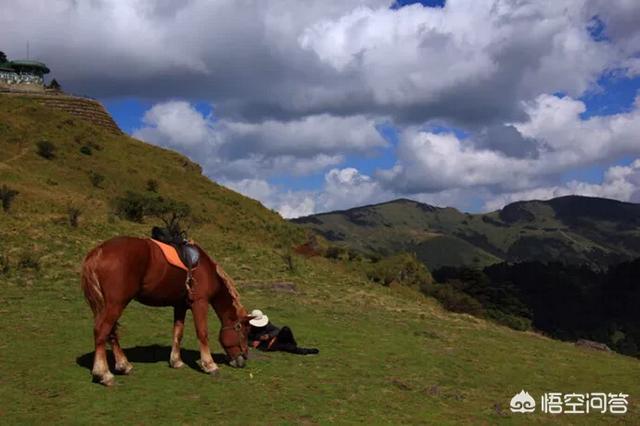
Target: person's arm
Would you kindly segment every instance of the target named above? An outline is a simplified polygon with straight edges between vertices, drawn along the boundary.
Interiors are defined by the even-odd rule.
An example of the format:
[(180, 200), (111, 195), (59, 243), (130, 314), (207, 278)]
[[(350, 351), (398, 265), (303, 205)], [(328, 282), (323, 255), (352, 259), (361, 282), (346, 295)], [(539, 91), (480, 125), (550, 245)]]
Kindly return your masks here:
[(267, 334), (269, 339), (277, 336), (280, 330), (279, 328), (270, 322), (264, 327), (265, 329), (263, 333)]
[(250, 329), (248, 337), (248, 343), (256, 348), (265, 342), (269, 341), (272, 337), (270, 331), (269, 324), (262, 327), (258, 327), (252, 326)]

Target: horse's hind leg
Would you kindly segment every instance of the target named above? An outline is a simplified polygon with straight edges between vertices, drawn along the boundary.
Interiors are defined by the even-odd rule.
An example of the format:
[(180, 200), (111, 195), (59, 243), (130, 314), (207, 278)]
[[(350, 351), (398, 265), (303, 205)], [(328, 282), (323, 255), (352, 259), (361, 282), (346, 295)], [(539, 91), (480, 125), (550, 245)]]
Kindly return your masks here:
[(119, 338), (117, 329), (118, 327), (117, 321), (109, 335), (109, 339), (114, 354), (115, 360), (115, 369), (118, 373), (127, 375), (131, 373), (133, 369), (133, 365), (129, 362), (121, 347), (119, 343)]
[(101, 313), (96, 317), (94, 329), (95, 352), (94, 363), (92, 373), (94, 380), (99, 382), (107, 386), (111, 386), (114, 382), (114, 376), (109, 370), (106, 354), (106, 345), (108, 338), (123, 310), (122, 306), (107, 305)]
[(184, 366), (184, 363), (181, 358), (180, 346), (183, 335), (186, 312), (186, 307), (180, 306), (174, 306), (174, 321), (173, 334), (172, 347), (170, 357), (170, 366), (173, 368), (180, 368)]

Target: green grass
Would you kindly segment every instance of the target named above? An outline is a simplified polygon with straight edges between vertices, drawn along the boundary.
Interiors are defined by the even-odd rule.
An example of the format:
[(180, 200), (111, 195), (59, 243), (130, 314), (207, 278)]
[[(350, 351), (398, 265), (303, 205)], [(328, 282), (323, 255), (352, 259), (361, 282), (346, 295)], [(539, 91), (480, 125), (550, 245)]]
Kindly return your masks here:
[[(352, 264), (324, 259), (294, 257), (295, 270), (290, 271), (280, 255), (287, 245), (302, 238), (302, 233), (253, 201), (212, 183), (200, 175), (197, 168), (178, 155), (125, 137), (115, 137), (77, 121), (72, 128), (61, 124), (70, 118), (64, 114), (52, 113), (26, 100), (0, 101), (0, 181), (21, 191), (9, 214), (0, 213), (0, 255), (9, 258), (10, 271), (0, 277), (0, 424), (206, 424), (316, 424), (336, 423), (411, 424), (520, 424), (525, 417), (508, 412), (509, 399), (523, 388), (538, 398), (541, 392), (629, 392), (631, 412), (625, 416), (595, 415), (573, 417), (536, 414), (525, 418), (535, 423), (640, 423), (639, 360), (613, 354), (584, 350), (531, 333), (521, 333), (468, 316), (446, 313), (433, 301), (408, 288), (387, 288), (369, 282)], [(303, 357), (280, 353), (253, 353), (248, 367), (239, 371), (222, 365), (220, 377), (213, 378), (196, 369), (197, 345), (189, 313), (182, 354), (189, 366), (177, 371), (168, 367), (168, 348), (171, 340), (172, 310), (146, 307), (133, 301), (122, 317), (122, 343), (135, 367), (132, 377), (117, 376), (115, 387), (108, 388), (92, 383), (89, 368), (93, 349), (91, 316), (79, 289), (79, 267), (86, 252), (99, 242), (119, 234), (145, 236), (151, 225), (126, 222), (110, 214), (109, 200), (127, 189), (142, 190), (150, 177), (159, 181), (159, 192), (189, 203), (200, 216), (190, 233), (236, 279), (243, 304), (249, 309), (262, 308), (276, 324), (291, 326), (302, 345), (320, 347), (320, 355)], [(57, 146), (58, 157), (46, 161), (35, 154), (35, 141), (45, 135)], [(74, 138), (87, 134), (104, 148), (88, 156), (80, 153)], [(64, 220), (69, 203), (83, 206), (78, 229), (69, 227)], [(93, 168), (105, 176), (104, 189), (94, 188), (86, 175)], [(38, 260), (40, 269), (19, 269), (18, 264), (26, 255)], [(219, 324), (212, 312), (210, 319), (211, 335), (216, 335)], [(214, 341), (212, 349), (219, 354), (222, 348)]]

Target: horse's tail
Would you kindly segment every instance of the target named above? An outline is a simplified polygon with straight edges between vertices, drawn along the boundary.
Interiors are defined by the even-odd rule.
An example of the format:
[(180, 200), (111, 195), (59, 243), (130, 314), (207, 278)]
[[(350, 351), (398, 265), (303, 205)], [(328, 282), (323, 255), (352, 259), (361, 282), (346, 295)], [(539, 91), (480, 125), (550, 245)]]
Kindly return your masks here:
[(90, 252), (85, 259), (83, 264), (82, 273), (81, 285), (85, 298), (91, 309), (95, 317), (103, 310), (105, 305), (103, 292), (100, 283), (96, 270), (96, 264), (102, 248), (97, 248)]

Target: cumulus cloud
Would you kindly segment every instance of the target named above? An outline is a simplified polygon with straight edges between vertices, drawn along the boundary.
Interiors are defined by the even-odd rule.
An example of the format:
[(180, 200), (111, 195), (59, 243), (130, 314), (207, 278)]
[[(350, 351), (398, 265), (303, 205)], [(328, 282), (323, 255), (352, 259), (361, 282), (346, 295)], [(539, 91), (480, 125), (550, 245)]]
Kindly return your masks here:
[(342, 169), (334, 168), (326, 173), (323, 186), (313, 191), (292, 191), (284, 189), (260, 179), (225, 180), (221, 183), (245, 195), (261, 202), (266, 206), (277, 211), (285, 218), (294, 218), (324, 211), (344, 209), (359, 205), (367, 204), (390, 200), (397, 197), (395, 195), (385, 191), (370, 176), (360, 173), (356, 168), (346, 168)]
[[(259, 179), (244, 179), (237, 181), (224, 181), (220, 183), (261, 202), (266, 206), (276, 211), (286, 218), (293, 218), (328, 211), (343, 210), (358, 206), (380, 203), (400, 198), (404, 195), (387, 190), (373, 177), (367, 175), (352, 167), (340, 169), (335, 168), (325, 173), (323, 186), (314, 190), (298, 191), (287, 190)], [(495, 195), (485, 190), (469, 189), (449, 189), (438, 192), (411, 194), (410, 198), (427, 204), (442, 207), (455, 206), (459, 208), (468, 210), (475, 209), (474, 204), (478, 201), (486, 200), (488, 205)]]
[(484, 208), (488, 210), (495, 210), (515, 201), (528, 200), (546, 200), (560, 196), (575, 195), (601, 197), (640, 203), (640, 159), (636, 159), (630, 166), (616, 166), (609, 168), (606, 172), (602, 183), (598, 184), (587, 183), (574, 180), (562, 185), (535, 188), (530, 190), (501, 194), (486, 201)]
[(303, 176), (340, 164), (347, 154), (366, 154), (388, 145), (376, 128), (376, 121), (363, 116), (336, 117), (325, 114), (288, 121), (268, 120), (256, 123), (241, 122), (205, 116), (186, 101), (169, 101), (156, 104), (143, 115), (143, 126), (134, 132), (133, 136), (158, 145), (177, 149), (202, 164), (207, 174), (212, 177), (239, 180), (246, 178), (263, 178), (276, 174)]
[[(215, 102), (217, 114), (238, 121), (286, 120), (321, 114), (346, 116), (377, 114), (417, 123), (438, 117), (460, 123), (490, 124), (519, 117), (521, 100), (531, 100), (543, 93), (563, 92), (575, 97), (594, 86), (604, 70), (623, 67), (636, 68), (630, 60), (638, 54), (637, 2), (629, 0), (616, 2), (534, 1), (502, 1), (448, 0), (443, 8), (429, 8), (417, 4), (392, 10), (390, 0), (328, 0), (305, 2), (294, 0), (259, 1), (197, 0), (178, 2), (144, 0), (122, 1), (24, 0), (3, 8), (0, 23), (3, 29), (3, 48), (13, 58), (22, 54), (25, 40), (31, 41), (33, 55), (45, 60), (66, 89), (99, 97), (134, 96), (162, 100), (172, 96)], [(608, 38), (598, 39), (592, 36), (593, 16), (602, 16)]]
[(420, 113), (421, 118), (442, 117), (465, 123), (516, 117), (519, 100), (533, 98), (539, 94), (561, 91), (577, 96), (592, 86), (600, 74), (615, 61), (615, 53), (607, 44), (596, 41), (589, 35), (588, 24), (592, 11), (579, 2), (481, 2), (470, 0), (447, 1), (445, 8), (426, 8), (416, 5), (396, 10), (361, 7), (337, 19), (323, 21), (307, 29), (300, 38), (301, 45), (315, 53), (319, 59), (343, 75), (358, 74), (363, 82), (362, 90), (370, 95), (376, 105), (394, 106), (398, 110), (404, 110), (410, 119)]
[(396, 192), (405, 194), (440, 191), (446, 189), (484, 187), (494, 188), (494, 192), (524, 190), (541, 185), (566, 171), (589, 165), (611, 161), (624, 155), (640, 155), (640, 144), (637, 136), (640, 132), (640, 101), (636, 100), (634, 109), (628, 112), (607, 116), (597, 116), (584, 120), (579, 115), (586, 110), (583, 102), (567, 97), (541, 95), (523, 108), (529, 117), (524, 121), (510, 125), (510, 132), (517, 130), (518, 135), (514, 140), (535, 147), (536, 156), (516, 158), (498, 150), (487, 149), (481, 135), (479, 144), (473, 138), (461, 139), (453, 133), (438, 133), (411, 126), (401, 134), (397, 163), (393, 168), (380, 171), (379, 176), (384, 185)]
[(243, 179), (238, 181), (221, 181), (222, 184), (244, 195), (259, 201), (267, 207), (278, 212), (283, 218), (293, 218), (310, 215), (316, 212), (316, 200), (317, 194), (311, 192), (299, 191), (287, 191), (268, 183), (267, 181), (259, 179)]
[(170, 101), (155, 105), (145, 113), (142, 119), (143, 127), (135, 131), (133, 136), (140, 139), (169, 147), (188, 150), (198, 150), (218, 144), (219, 138), (214, 131), (213, 124), (210, 119), (204, 116), (189, 103), (185, 101)]
[(342, 169), (333, 169), (325, 174), (325, 183), (322, 192), (319, 196), (319, 206), (323, 211), (344, 209), (349, 207), (379, 202), (394, 198), (394, 195), (386, 191), (373, 179), (369, 176), (361, 173), (355, 168), (350, 167)]
[(291, 155), (304, 157), (317, 154), (342, 152), (365, 153), (377, 148), (387, 146), (386, 142), (375, 128), (375, 122), (364, 116), (337, 117), (326, 114), (320, 114), (286, 122), (270, 120), (257, 123), (238, 122), (223, 120), (217, 126), (229, 142), (225, 145), (224, 152), (228, 158), (236, 158), (244, 156), (248, 152), (256, 152), (272, 155)]

